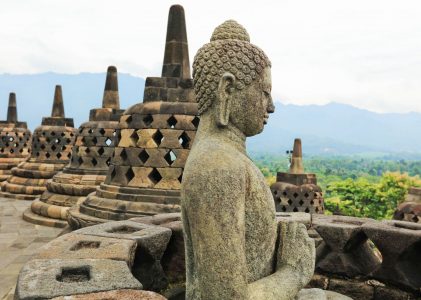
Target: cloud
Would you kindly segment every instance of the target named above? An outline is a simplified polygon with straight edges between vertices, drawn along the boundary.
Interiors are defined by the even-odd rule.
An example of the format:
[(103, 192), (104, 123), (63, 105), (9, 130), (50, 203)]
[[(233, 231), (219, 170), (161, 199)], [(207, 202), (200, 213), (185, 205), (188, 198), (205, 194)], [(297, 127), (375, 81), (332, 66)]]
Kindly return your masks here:
[[(298, 104), (322, 104), (332, 101), (345, 103), (380, 112), (392, 112), (421, 111), (421, 86), (418, 81), (421, 76), (421, 40), (418, 35), (421, 30), (421, 2), (414, 0), (397, 1), (391, 0), (359, 0), (349, 1), (327, 0), (292, 0), (247, 2), (243, 1), (190, 1), (179, 1), (185, 7), (191, 60), (198, 48), (208, 41), (213, 29), (226, 19), (234, 18), (247, 28), (254, 43), (266, 51), (273, 63), (273, 94), (283, 102)], [(50, 71), (65, 73), (100, 72), (109, 64), (116, 64), (121, 72), (126, 72), (143, 77), (159, 75), (162, 62), (168, 9), (172, 2), (165, 0), (147, 2), (132, 0), (113, 1), (107, 0), (30, 0), (16, 1), (0, 1), (0, 24), (3, 29), (0, 33), (0, 73), (34, 73)]]

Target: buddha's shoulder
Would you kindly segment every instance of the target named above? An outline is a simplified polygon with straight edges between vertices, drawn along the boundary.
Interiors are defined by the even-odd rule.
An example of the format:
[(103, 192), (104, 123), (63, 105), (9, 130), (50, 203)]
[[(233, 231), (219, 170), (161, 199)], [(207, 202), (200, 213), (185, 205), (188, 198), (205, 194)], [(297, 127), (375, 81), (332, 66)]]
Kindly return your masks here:
[(205, 168), (208, 170), (220, 170), (222, 169), (243, 170), (247, 169), (246, 162), (244, 154), (237, 150), (233, 147), (229, 145), (218, 143), (206, 142), (208, 143), (200, 143), (194, 146), (189, 156), (188, 162), (190, 166), (197, 168)]

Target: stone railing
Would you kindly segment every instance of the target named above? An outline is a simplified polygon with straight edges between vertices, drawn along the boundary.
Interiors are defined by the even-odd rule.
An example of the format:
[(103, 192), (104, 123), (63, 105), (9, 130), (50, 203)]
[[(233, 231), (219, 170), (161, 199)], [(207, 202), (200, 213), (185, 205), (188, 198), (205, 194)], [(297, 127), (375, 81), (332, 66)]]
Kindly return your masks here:
[[(45, 245), (36, 256), (22, 268), (18, 281), (15, 299), (50, 298), (78, 294), (86, 294), (86, 299), (91, 299), (92, 293), (118, 290), (122, 293), (129, 293), (135, 289), (142, 289), (157, 292), (169, 299), (184, 299), (185, 266), (182, 224), (178, 213), (136, 218), (126, 221), (109, 222), (81, 229), (62, 236)], [(404, 299), (419, 299), (421, 283), (421, 225), (406, 222), (394, 221), (380, 222), (368, 219), (337, 216), (311, 215), (304, 213), (277, 213), (278, 221), (297, 221), (306, 224), (310, 235), (315, 239), (317, 247), (316, 273), (308, 286), (335, 291), (349, 296), (354, 299), (375, 300)], [(151, 294), (152, 299), (164, 299), (159, 295)]]
[(369, 219), (338, 216), (326, 216), (314, 215), (309, 232), (314, 234), (318, 243), (317, 249), (316, 274), (310, 285), (316, 287), (333, 290), (347, 295), (356, 299), (416, 299), (420, 298), (421, 278), (421, 225), (400, 221), (376, 221)]

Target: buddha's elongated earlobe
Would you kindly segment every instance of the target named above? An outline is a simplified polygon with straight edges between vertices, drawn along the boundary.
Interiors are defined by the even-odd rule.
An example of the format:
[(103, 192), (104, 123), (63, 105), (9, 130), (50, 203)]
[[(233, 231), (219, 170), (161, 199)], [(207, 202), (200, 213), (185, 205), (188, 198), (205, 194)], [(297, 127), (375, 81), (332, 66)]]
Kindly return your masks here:
[(218, 94), (216, 114), (217, 124), (219, 126), (224, 127), (228, 125), (231, 105), (232, 94), (234, 90), (235, 76), (227, 71), (221, 78), (219, 82), (217, 96)]

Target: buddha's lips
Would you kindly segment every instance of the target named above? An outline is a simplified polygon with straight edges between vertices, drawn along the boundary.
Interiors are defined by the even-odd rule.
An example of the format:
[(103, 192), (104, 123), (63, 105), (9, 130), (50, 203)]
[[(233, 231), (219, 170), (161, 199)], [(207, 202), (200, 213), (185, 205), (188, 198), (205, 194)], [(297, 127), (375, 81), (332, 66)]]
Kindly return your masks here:
[(264, 125), (266, 125), (268, 121), (269, 115), (265, 114), (263, 122)]

